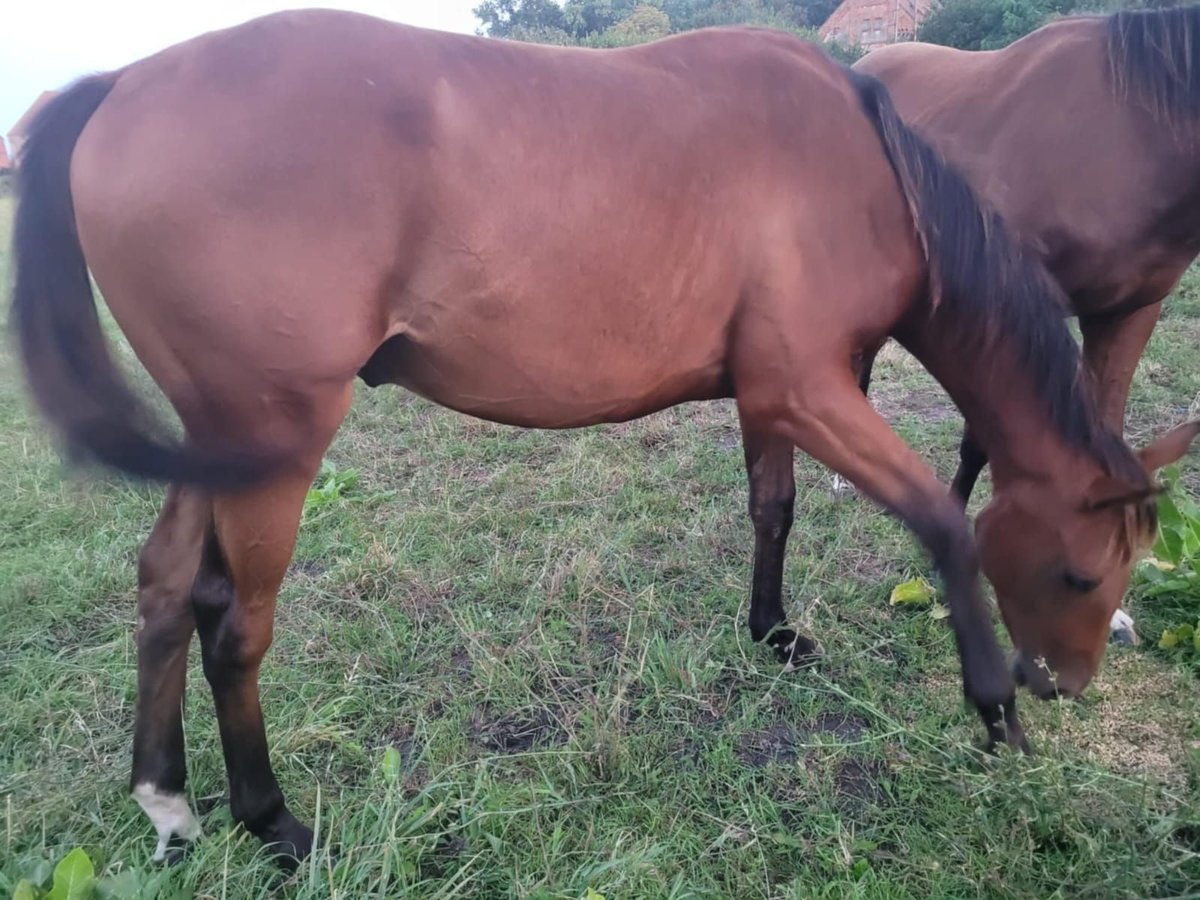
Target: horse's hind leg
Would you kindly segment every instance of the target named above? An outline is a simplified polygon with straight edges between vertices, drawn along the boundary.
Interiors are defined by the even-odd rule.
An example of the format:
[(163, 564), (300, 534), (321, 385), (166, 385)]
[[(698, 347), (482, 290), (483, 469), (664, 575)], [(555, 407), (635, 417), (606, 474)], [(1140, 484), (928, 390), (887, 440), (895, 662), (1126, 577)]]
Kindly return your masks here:
[(260, 664), (272, 641), (276, 596), (289, 562), (310, 477), (290, 477), (283, 482), (243, 496), (215, 498), (214, 513), (192, 597), (201, 643), (204, 674), (212, 688), (229, 783), (232, 817), (277, 851), (281, 858), (302, 859), (311, 848), (312, 832), (289, 813), (270, 764), (258, 683)]
[(155, 826), (159, 838), (154, 859), (162, 859), (173, 839), (195, 840), (201, 829), (184, 796), (186, 769), (182, 709), (186, 677), (188, 649), (195, 624), (188, 596), (200, 564), (202, 541), (210, 510), (209, 499), (193, 489), (170, 488), (163, 509), (139, 557), (137, 622), (138, 682), (131, 790)]
[(289, 812), (270, 763), (259, 689), (259, 670), (272, 639), (277, 594), (291, 559), (305, 498), (323, 454), (349, 404), (349, 386), (333, 416), (307, 430), (312, 442), (292, 470), (259, 489), (213, 497), (213, 515), (192, 597), (201, 644), (204, 672), (213, 692), (230, 790), (231, 809), (234, 819), (272, 848), (282, 865), (292, 868), (312, 847), (312, 831)]
[(782, 601), (782, 582), (787, 540), (792, 525), (795, 490), (793, 463), (794, 448), (790, 440), (771, 434), (743, 415), (742, 428), (745, 463), (749, 481), (749, 511), (755, 533), (755, 545), (749, 620), (751, 635), (756, 642), (767, 640), (782, 662), (789, 664), (814, 655), (818, 649), (814, 642), (790, 629), (780, 628), (786, 619)]

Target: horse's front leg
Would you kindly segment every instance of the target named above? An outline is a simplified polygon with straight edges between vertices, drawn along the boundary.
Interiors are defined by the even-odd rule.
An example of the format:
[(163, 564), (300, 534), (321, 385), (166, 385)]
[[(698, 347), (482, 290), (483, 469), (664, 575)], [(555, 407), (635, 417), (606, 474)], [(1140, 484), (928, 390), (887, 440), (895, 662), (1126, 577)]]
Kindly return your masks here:
[(738, 377), (739, 402), (744, 418), (771, 424), (772, 430), (851, 481), (858, 489), (901, 518), (926, 546), (942, 576), (962, 666), (964, 692), (984, 720), (990, 746), (1001, 742), (1025, 749), (1025, 738), (1015, 712), (1015, 683), (999, 646), (982, 588), (977, 553), (969, 523), (964, 513), (917, 454), (904, 444), (869, 404), (848, 368), (807, 369), (803, 379), (781, 388), (772, 378)]

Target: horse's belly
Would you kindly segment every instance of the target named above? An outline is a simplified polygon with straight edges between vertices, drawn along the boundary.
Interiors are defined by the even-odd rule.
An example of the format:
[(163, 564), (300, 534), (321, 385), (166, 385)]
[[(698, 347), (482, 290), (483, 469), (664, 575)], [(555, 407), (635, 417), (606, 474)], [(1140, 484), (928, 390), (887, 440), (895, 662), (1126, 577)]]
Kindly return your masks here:
[(386, 342), (365, 365), (359, 375), (370, 386), (387, 383), (400, 385), (438, 404), (491, 421), (534, 428), (566, 428), (633, 419), (679, 403), (728, 396), (730, 389), (723, 359), (714, 354), (692, 358), (664, 347), (658, 354), (641, 356), (596, 340), (590, 348), (542, 346), (515, 353), (521, 348), (479, 345), (468, 340), (453, 346), (429, 345), (400, 334)]

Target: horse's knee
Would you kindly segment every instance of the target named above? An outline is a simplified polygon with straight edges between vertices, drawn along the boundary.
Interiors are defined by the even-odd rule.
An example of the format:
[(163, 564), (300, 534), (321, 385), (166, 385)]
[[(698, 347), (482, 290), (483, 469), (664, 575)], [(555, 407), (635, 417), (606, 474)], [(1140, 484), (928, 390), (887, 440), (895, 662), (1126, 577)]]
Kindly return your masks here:
[(195, 628), (191, 612), (185, 606), (178, 609), (165, 610), (159, 607), (156, 611), (139, 613), (134, 635), (140, 658), (151, 665), (165, 664), (178, 653), (185, 653)]
[(139, 651), (152, 652), (161, 648), (171, 649), (189, 641), (195, 626), (188, 600), (188, 585), (185, 579), (192, 577), (163, 566), (161, 555), (156, 550), (144, 551), (139, 558), (138, 577), (138, 611), (135, 638)]
[(242, 683), (249, 676), (256, 672), (271, 643), (271, 630), (247, 629), (231, 607), (219, 617), (201, 626), (202, 667), (206, 678), (212, 688), (216, 690)]
[(922, 510), (918, 513), (908, 513), (905, 517), (911, 524), (914, 532), (930, 554), (935, 566), (947, 577), (960, 576), (972, 576), (979, 569), (978, 552), (969, 523), (963, 511), (949, 498), (939, 496), (932, 504), (921, 502)]
[(783, 496), (777, 496), (766, 498), (753, 498), (750, 505), (750, 517), (757, 533), (763, 537), (775, 540), (786, 538), (792, 526), (794, 514), (794, 494)]

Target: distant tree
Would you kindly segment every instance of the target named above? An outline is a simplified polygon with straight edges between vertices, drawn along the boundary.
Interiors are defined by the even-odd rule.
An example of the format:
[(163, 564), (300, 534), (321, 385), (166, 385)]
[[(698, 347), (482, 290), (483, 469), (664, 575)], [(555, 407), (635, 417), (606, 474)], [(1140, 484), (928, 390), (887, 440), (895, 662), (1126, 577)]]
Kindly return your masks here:
[(805, 14), (805, 24), (812, 28), (818, 28), (824, 24), (841, 3), (841, 0), (802, 0), (795, 5), (803, 9)]
[[(482, 24), (481, 33), (491, 37), (550, 44), (607, 47), (628, 46), (703, 27), (738, 24), (764, 26), (791, 32), (806, 40), (820, 43), (816, 30), (841, 0), (561, 0), (561, 4), (552, 0), (484, 0), (473, 11)], [(847, 48), (836, 45), (826, 45), (826, 50), (837, 59), (850, 64), (862, 54), (860, 48)]]
[(1073, 5), (1073, 0), (942, 0), (924, 21), (917, 32), (917, 40), (968, 50), (989, 50), (1002, 48), (1038, 28), (1054, 15), (1068, 11)]
[(706, 27), (739, 24), (750, 24), (781, 28), (796, 28), (808, 25), (807, 14), (802, 5), (794, 0), (662, 0), (662, 6), (677, 30), (683, 31)]
[(575, 37), (563, 28), (544, 26), (521, 26), (514, 27), (507, 36), (509, 40), (557, 46), (575, 46), (579, 44)]
[(629, 46), (659, 39), (668, 36), (672, 30), (672, 24), (668, 16), (662, 9), (643, 2), (632, 10), (629, 15), (590, 40), (592, 46), (605, 47)]
[(1072, 9), (1071, 13), (1112, 13), (1122, 10), (1155, 9), (1169, 8), (1189, 4), (1194, 0), (1079, 0)]
[(543, 34), (548, 36), (560, 32), (565, 33), (565, 21), (563, 9), (556, 0), (484, 0), (472, 12), (482, 24), (481, 33), (491, 37), (501, 38), (530, 39), (519, 35)]
[(941, 0), (918, 30), (917, 38), (923, 41), (970, 50), (999, 49), (1035, 30), (1056, 17), (1073, 14), (1110, 13), (1125, 9), (1143, 9), (1164, 8), (1187, 4), (1193, 0)]
[(650, 5), (661, 8), (661, 2), (642, 0), (566, 0), (563, 9), (566, 29), (574, 35), (577, 40), (583, 41), (592, 36), (601, 34), (630, 16), (639, 6)]
[(830, 56), (848, 66), (852, 65), (864, 56), (866, 51), (859, 44), (847, 45), (838, 41), (822, 42), (815, 32), (810, 39), (815, 42), (820, 42)]

